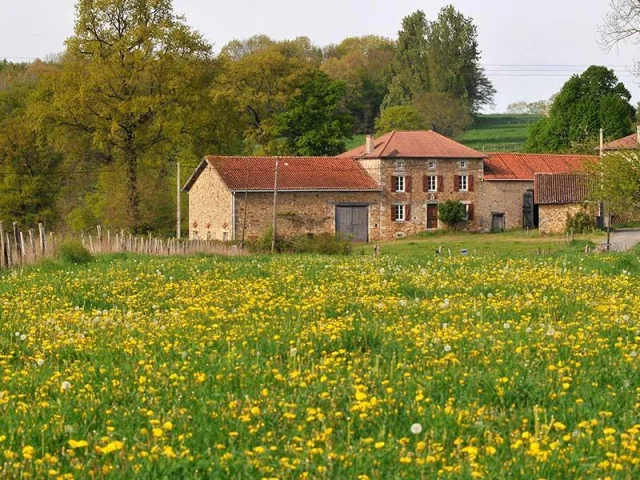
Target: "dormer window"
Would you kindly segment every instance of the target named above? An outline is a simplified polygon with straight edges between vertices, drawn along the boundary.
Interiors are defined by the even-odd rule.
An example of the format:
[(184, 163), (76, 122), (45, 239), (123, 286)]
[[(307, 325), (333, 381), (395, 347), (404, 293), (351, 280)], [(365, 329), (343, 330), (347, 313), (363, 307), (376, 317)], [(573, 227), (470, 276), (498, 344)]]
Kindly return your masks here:
[(459, 168), (462, 169), (466, 169), (467, 167), (467, 161), (465, 160), (461, 160), (459, 163)]
[(435, 170), (437, 167), (437, 163), (434, 161), (428, 161), (427, 165), (429, 170)]

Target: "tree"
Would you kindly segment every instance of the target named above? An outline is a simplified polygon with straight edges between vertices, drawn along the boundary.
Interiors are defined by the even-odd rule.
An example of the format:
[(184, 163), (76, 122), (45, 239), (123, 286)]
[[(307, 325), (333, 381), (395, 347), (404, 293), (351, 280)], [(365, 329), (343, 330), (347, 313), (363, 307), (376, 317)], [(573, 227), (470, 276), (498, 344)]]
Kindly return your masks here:
[(67, 40), (60, 75), (52, 75), (34, 113), (46, 124), (73, 141), (60, 141), (59, 145), (65, 154), (75, 153), (77, 137), (85, 137), (90, 145), (93, 168), (108, 165), (121, 173), (126, 189), (126, 225), (136, 232), (144, 229), (141, 213), (140, 164), (145, 163), (161, 173), (167, 169), (166, 161), (175, 149), (192, 142), (185, 131), (189, 116), (197, 107), (210, 67), (210, 46), (186, 25), (183, 18), (174, 14), (170, 0), (78, 0), (74, 35)]
[(0, 91), (0, 218), (6, 221), (15, 221), (27, 226), (33, 226), (39, 222), (45, 222), (50, 226), (57, 220), (56, 197), (60, 189), (60, 177), (57, 170), (62, 158), (55, 153), (44, 137), (30, 121), (26, 114), (28, 99), (36, 88), (42, 74), (48, 67), (39, 61), (29, 66), (7, 64), (0, 74), (0, 85), (5, 85)]
[(428, 127), (414, 105), (401, 105), (399, 106), (394, 106), (383, 109), (380, 116), (376, 121), (376, 133), (380, 135), (395, 130), (422, 130)]
[(599, 161), (588, 164), (587, 169), (595, 183), (590, 196), (593, 201), (604, 201), (608, 210), (616, 216), (634, 218), (640, 213), (640, 155), (636, 152), (616, 152), (604, 155)]
[(288, 101), (286, 111), (276, 117), (279, 135), (286, 139), (288, 153), (307, 156), (322, 155), (336, 156), (345, 150), (345, 140), (351, 136), (352, 128), (352, 119), (344, 105), (344, 100), (346, 88), (344, 83), (330, 79), (328, 75), (317, 70), (308, 73), (299, 85), (298, 92)]
[(448, 200), (438, 205), (438, 218), (450, 228), (454, 229), (465, 220), (466, 214), (465, 206), (459, 201), (455, 200)]
[(381, 104), (387, 92), (387, 87), (391, 74), (391, 63), (395, 54), (395, 42), (382, 37), (372, 36), (347, 38), (339, 44), (325, 48), (325, 60), (320, 68), (333, 79), (344, 81), (347, 87), (347, 107), (353, 116), (356, 133), (367, 133), (373, 130), (375, 118), (379, 115)]
[(462, 102), (446, 94), (440, 93), (423, 93), (415, 98), (414, 103), (415, 107), (424, 123), (434, 131), (443, 135), (450, 137), (456, 136), (464, 132), (471, 124), (473, 119), (464, 106)]
[(278, 136), (279, 125), (276, 117), (285, 111), (288, 103), (307, 74), (314, 68), (301, 58), (287, 56), (274, 44), (250, 53), (236, 61), (222, 55), (222, 72), (211, 93), (215, 103), (225, 105), (232, 110), (242, 123), (245, 154), (262, 154), (277, 153), (269, 150)]
[(467, 107), (469, 113), (474, 114), (478, 113), (482, 107), (492, 104), (495, 93), (495, 89), (485, 74), (480, 62), (480, 52), (477, 37), (477, 28), (470, 17), (466, 17), (449, 5), (440, 10), (437, 21), (429, 23), (427, 33), (429, 70), (431, 82), (431, 91), (446, 93), (459, 100)]
[(596, 147), (600, 127), (605, 130), (605, 138), (614, 139), (622, 137), (631, 132), (631, 127), (635, 120), (635, 110), (629, 103), (631, 96), (628, 90), (617, 78), (614, 72), (605, 67), (591, 66), (582, 75), (574, 75), (566, 82), (553, 102), (548, 118), (544, 118), (530, 128), (525, 149), (532, 152), (552, 152), (581, 151), (590, 152)]
[(440, 10), (437, 21), (429, 22), (422, 11), (418, 11), (403, 20), (403, 27), (399, 34), (396, 56), (393, 65), (393, 77), (382, 107), (406, 104), (410, 103), (417, 95), (427, 92), (444, 93), (460, 100), (470, 114), (476, 114), (482, 107), (492, 103), (495, 92), (480, 63), (480, 53), (477, 37), (477, 29), (472, 20), (456, 11), (453, 6), (447, 6)]
[(394, 106), (405, 105), (411, 102), (413, 95), (417, 92), (431, 91), (430, 87), (429, 62), (427, 61), (428, 49), (427, 33), (428, 29), (428, 22), (423, 11), (419, 10), (404, 18), (402, 22), (402, 29), (399, 31), (395, 58), (392, 65), (393, 75), (389, 89), (381, 108), (385, 109)]

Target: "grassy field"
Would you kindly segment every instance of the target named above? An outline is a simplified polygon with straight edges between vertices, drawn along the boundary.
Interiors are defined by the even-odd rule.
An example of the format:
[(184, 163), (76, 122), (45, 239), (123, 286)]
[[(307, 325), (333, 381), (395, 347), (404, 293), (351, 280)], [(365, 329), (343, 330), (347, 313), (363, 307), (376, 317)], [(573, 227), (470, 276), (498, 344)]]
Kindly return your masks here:
[[(568, 242), (564, 236), (553, 236), (541, 237), (536, 229), (529, 232), (520, 230), (496, 234), (488, 234), (452, 233), (444, 230), (436, 232), (427, 232), (404, 239), (385, 243), (381, 245), (381, 252), (386, 255), (421, 258), (436, 256), (436, 249), (443, 255), (459, 256), (464, 248), (470, 256), (494, 257), (533, 256), (555, 254), (567, 254), (584, 252), (586, 246), (593, 248), (605, 240), (602, 233), (575, 236)], [(372, 245), (358, 249), (368, 253), (373, 249)]]
[(570, 249), (543, 256), (463, 256), (403, 255), (400, 241), (397, 254), (338, 257), (293, 256), (232, 258), (183, 258), (103, 257), (86, 266), (53, 263), (0, 275), (0, 478), (465, 478), (636, 478), (640, 475), (639, 440), (640, 264), (638, 254), (585, 256)]
[[(490, 152), (503, 151), (521, 151), (527, 138), (528, 128), (541, 117), (534, 115), (489, 114), (490, 115), (480, 115), (471, 129), (460, 136), (456, 140), (472, 148), (482, 151)], [(365, 135), (357, 135), (347, 143), (347, 150), (351, 149), (364, 144)]]

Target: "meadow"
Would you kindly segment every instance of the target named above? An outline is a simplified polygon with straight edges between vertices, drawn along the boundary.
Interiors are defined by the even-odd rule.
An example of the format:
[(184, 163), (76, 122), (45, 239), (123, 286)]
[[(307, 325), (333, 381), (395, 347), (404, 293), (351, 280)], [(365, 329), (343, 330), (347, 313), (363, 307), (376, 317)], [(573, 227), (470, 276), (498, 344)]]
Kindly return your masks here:
[(489, 478), (638, 478), (640, 437), (640, 263), (638, 254), (587, 256), (569, 250), (541, 256), (435, 255), (430, 248), (417, 255), (329, 257), (314, 256), (150, 258), (131, 256), (104, 256), (83, 267), (56, 262), (0, 274), (0, 478)]

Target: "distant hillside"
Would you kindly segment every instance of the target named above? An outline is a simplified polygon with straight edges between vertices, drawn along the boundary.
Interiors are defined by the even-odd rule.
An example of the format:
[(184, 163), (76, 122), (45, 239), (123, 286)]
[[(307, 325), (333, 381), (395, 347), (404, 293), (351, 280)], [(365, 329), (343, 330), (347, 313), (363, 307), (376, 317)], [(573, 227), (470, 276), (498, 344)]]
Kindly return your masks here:
[(456, 139), (460, 142), (472, 148), (482, 151), (490, 152), (493, 151), (521, 151), (527, 138), (528, 128), (534, 123), (538, 121), (541, 117), (537, 115), (492, 114), (490, 115), (480, 115), (470, 130), (466, 132)]
[[(488, 114), (490, 115), (480, 115), (470, 130), (459, 136), (456, 140), (472, 148), (482, 151), (490, 152), (495, 151), (521, 151), (526, 140), (528, 129), (532, 124), (538, 121), (541, 117), (537, 115)], [(347, 144), (347, 151), (365, 143), (365, 135), (355, 135)]]

